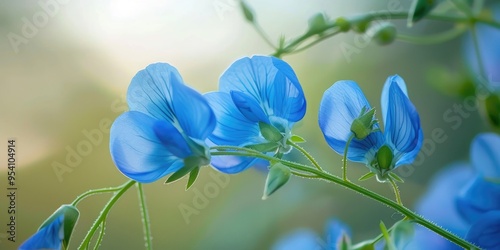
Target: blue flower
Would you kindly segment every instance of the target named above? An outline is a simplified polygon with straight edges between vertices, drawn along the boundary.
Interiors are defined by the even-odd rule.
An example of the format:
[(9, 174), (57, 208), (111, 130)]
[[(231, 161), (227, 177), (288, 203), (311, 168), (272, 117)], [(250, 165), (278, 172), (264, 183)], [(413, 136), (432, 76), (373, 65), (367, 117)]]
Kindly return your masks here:
[[(474, 44), (473, 38), (471, 34), (465, 36), (464, 43), (464, 50), (465, 60), (474, 75), (475, 80), (482, 82), (486, 81), (489, 84), (486, 86), (492, 90), (500, 90), (500, 46), (498, 46), (498, 41), (500, 41), (500, 30), (497, 28), (489, 25), (477, 23), (475, 26), (476, 30), (478, 45), (484, 70), (485, 75), (482, 75), (483, 73), (479, 67), (478, 59)], [(498, 4), (492, 6), (493, 19), (500, 20), (500, 5)]]
[(351, 233), (349, 227), (345, 225), (345, 224), (338, 220), (332, 219), (327, 223), (325, 231), (326, 233), (326, 239), (324, 240), (317, 236), (317, 234), (311, 230), (307, 229), (299, 229), (285, 236), (281, 239), (273, 246), (272, 250), (319, 250), (326, 249), (331, 250), (344, 249), (339, 246), (345, 241), (350, 244), (349, 240)]
[(19, 250), (29, 250), (44, 249), (57, 250), (61, 249), (63, 238), (64, 240), (64, 228), (63, 224), (64, 220), (64, 215), (59, 215), (61, 216), (56, 217), (52, 222), (41, 228), (33, 235), (23, 243), (20, 245)]
[[(387, 78), (383, 88), (381, 102), (383, 119), (385, 126), (385, 133), (380, 132), (378, 124), (374, 124), (372, 133), (363, 139), (353, 138), (348, 147), (347, 158), (352, 161), (364, 163), (377, 177), (381, 181), (386, 180), (390, 172), (398, 166), (412, 163), (419, 151), (422, 144), (423, 138), (419, 115), (408, 97), (405, 82), (400, 76), (394, 75)], [(351, 127), (354, 120), (363, 115), (363, 111), (372, 109), (358, 85), (352, 81), (338, 81), (325, 92), (321, 101), (319, 113), (319, 125), (329, 146), (339, 154), (343, 155), (346, 144), (350, 137), (354, 136)]]
[[(461, 163), (455, 164), (447, 168), (437, 175), (430, 186), (429, 191), (421, 200), (416, 209), (421, 215), (463, 238), (468, 240), (485, 249), (495, 249), (500, 248), (500, 242), (497, 237), (500, 230), (500, 184), (499, 180), (500, 174), (500, 136), (492, 133), (486, 133), (477, 136), (471, 144), (471, 162), (472, 168), (467, 164)], [(425, 228), (417, 226), (415, 236), (408, 249), (460, 249), (459, 247)]]
[[(210, 144), (233, 146), (266, 145), (270, 146), (268, 153), (287, 153), (291, 147), (285, 143), (291, 136), (291, 130), (294, 124), (302, 119), (306, 110), (306, 102), (303, 91), (293, 70), (287, 63), (275, 57), (263, 56), (254, 56), (250, 58), (242, 58), (233, 63), (223, 74), (220, 79), (219, 92), (212, 92), (205, 95), (217, 118), (217, 125), (213, 133), (209, 137)], [(226, 173), (238, 173), (251, 166), (262, 165), (268, 165), (269, 163), (259, 159), (248, 157), (220, 156), (213, 156), (211, 164), (220, 171)], [(278, 141), (268, 141), (261, 133), (262, 124), (268, 124), (275, 128), (281, 133), (282, 139)]]
[(114, 163), (123, 174), (134, 180), (146, 183), (155, 181), (164, 176), (177, 171), (186, 165), (186, 167), (200, 166), (209, 164), (210, 156), (205, 140), (212, 132), (216, 123), (214, 113), (202, 95), (184, 84), (180, 75), (174, 67), (165, 63), (158, 63), (150, 65), (143, 70), (139, 71), (132, 80), (127, 93), (127, 100), (130, 110), (119, 116), (112, 125), (110, 139), (110, 150)]

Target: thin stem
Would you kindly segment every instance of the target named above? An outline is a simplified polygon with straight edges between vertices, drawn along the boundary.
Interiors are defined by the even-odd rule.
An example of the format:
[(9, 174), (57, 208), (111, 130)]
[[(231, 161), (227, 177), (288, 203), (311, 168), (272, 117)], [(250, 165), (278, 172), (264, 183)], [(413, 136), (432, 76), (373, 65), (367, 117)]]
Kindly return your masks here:
[(98, 217), (85, 237), (80, 246), (79, 249), (88, 249), (88, 246), (95, 232), (99, 227), (102, 222), (103, 221), (104, 221), (108, 214), (110, 210), (119, 198), (132, 186), (137, 182), (133, 180), (129, 180), (129, 181), (125, 183), (121, 186), (118, 189), (118, 190), (105, 206)]
[(150, 226), (150, 222), (147, 208), (145, 200), (145, 197), (142, 184), (137, 182), (137, 186), (140, 204), (141, 216), (142, 216), (143, 230), (145, 238), (145, 242), (146, 248), (147, 250), (151, 250), (152, 248), (152, 238)]
[(395, 195), (397, 203), (402, 206), (403, 206), (403, 205), (400, 194), (399, 189), (396, 183), (393, 179), (393, 178), (390, 177), (388, 178), (389, 180)]
[(94, 250), (97, 250), (99, 247), (103, 239), (104, 235), (106, 222), (106, 218), (103, 218), (105, 219), (101, 222), (100, 226), (101, 230), (100, 231), (99, 236), (94, 247)]
[(343, 158), (342, 175), (342, 179), (347, 182), (347, 157), (348, 147), (352, 140), (353, 140), (354, 136), (354, 134), (351, 134), (346, 143), (346, 145), (344, 151)]
[(297, 176), (305, 178), (316, 179), (321, 177), (314, 175), (310, 175), (306, 174), (296, 171), (292, 170), (291, 173)]
[(463, 1), (461, 0), (451, 0), (451, 2), (454, 6), (468, 17), (470, 18), (474, 15), (471, 8)]
[(115, 192), (119, 190), (123, 187), (123, 185), (119, 185), (121, 186), (114, 187), (97, 189), (89, 190), (82, 194), (77, 197), (71, 204), (71, 205), (75, 206), (84, 199), (90, 196), (97, 194), (104, 193)]
[(318, 170), (322, 170), (322, 169), (316, 160), (303, 148), (297, 144), (290, 140), (288, 140), (287, 143), (296, 149), (304, 155)]
[(423, 226), (446, 238), (452, 242), (464, 248), (471, 249), (476, 249), (476, 247), (472, 244), (431, 222), (407, 208), (390, 199), (369, 190), (352, 182), (346, 182), (341, 178), (323, 171), (318, 170), (302, 164), (276, 158), (260, 153), (250, 153), (238, 151), (223, 151), (221, 152), (212, 152), (212, 156), (221, 155), (226, 155), (243, 156), (256, 157), (270, 161), (279, 161), (283, 164), (293, 169), (317, 175), (320, 178), (337, 184), (382, 203), (394, 209), (403, 215)]
[(453, 39), (458, 37), (467, 31), (467, 30), (466, 26), (460, 26), (444, 32), (437, 34), (425, 36), (414, 36), (399, 34), (397, 35), (397, 39), (401, 41), (411, 43), (425, 45), (436, 44), (445, 42)]
[(255, 22), (252, 23), (254, 27), (257, 32), (264, 40), (268, 45), (274, 49), (276, 49), (276, 47), (271, 41), (260, 25)]

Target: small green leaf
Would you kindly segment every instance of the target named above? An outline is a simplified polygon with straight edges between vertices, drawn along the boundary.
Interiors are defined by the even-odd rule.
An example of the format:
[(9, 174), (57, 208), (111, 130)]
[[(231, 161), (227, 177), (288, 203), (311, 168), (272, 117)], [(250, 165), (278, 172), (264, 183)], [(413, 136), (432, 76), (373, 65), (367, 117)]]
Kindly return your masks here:
[(195, 167), (189, 174), (189, 178), (187, 183), (186, 190), (187, 190), (193, 185), (197, 178), (199, 174), (200, 169), (199, 167)]
[(364, 181), (369, 179), (376, 175), (376, 174), (372, 172), (369, 172), (365, 174), (358, 179), (360, 181)]
[(252, 23), (254, 22), (254, 15), (253, 10), (244, 2), (246, 1), (240, 1), (240, 5), (241, 7), (246, 20)]
[(389, 176), (394, 180), (401, 183), (404, 183), (404, 180), (396, 174), (392, 172), (389, 172)]
[(171, 175), (165, 182), (165, 184), (168, 184), (176, 181), (180, 179), (192, 171), (193, 169), (198, 167), (198, 165), (196, 164), (189, 164), (192, 163), (193, 159), (189, 159), (192, 157), (189, 157), (185, 159), (184, 160), (185, 165), (180, 169), (176, 172)]
[(380, 221), (380, 225), (379, 225), (384, 239), (386, 242), (386, 248), (389, 250), (397, 250), (394, 245), (394, 243), (393, 243), (389, 233), (383, 221)]
[(261, 152), (271, 152), (275, 151), (278, 147), (279, 145), (275, 142), (270, 142), (266, 143), (258, 144), (246, 145), (245, 148), (247, 148), (252, 149)]
[(408, 27), (410, 27), (416, 22), (420, 20), (424, 17), (436, 6), (437, 2), (436, 0), (414, 0), (411, 5), (409, 11), (407, 22)]
[(279, 130), (273, 126), (269, 124), (263, 122), (259, 122), (259, 125), (260, 131), (263, 137), (267, 140), (271, 142), (277, 142), (281, 140), (282, 140), (283, 136)]
[(264, 200), (288, 182), (289, 179), (291, 174), (291, 170), (286, 166), (280, 163), (273, 164), (270, 168), (266, 181), (265, 185), (264, 194), (262, 198)]
[(305, 143), (306, 141), (305, 139), (297, 135), (292, 135), (290, 139), (292, 142), (297, 143)]

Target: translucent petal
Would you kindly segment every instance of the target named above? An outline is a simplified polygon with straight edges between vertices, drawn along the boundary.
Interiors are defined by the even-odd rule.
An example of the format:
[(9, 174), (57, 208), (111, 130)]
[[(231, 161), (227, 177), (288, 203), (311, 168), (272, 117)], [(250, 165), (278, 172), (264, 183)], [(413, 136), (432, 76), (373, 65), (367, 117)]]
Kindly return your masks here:
[(157, 120), (153, 126), (153, 130), (158, 138), (166, 149), (170, 152), (176, 156), (180, 158), (186, 158), (192, 154), (191, 150), (188, 144), (180, 132), (170, 123), (166, 121), (162, 120)]
[(306, 110), (306, 103), (303, 91), (297, 78), (291, 67), (285, 62), (277, 58), (266, 56), (254, 56), (251, 58), (243, 58), (233, 63), (223, 74), (220, 79), (220, 91), (228, 93), (231, 91), (240, 91), (252, 96), (268, 116), (275, 116), (283, 118), (291, 122), (289, 126), (303, 118)]
[(386, 141), (393, 145), (397, 151), (401, 152), (403, 156), (396, 162), (396, 166), (412, 163), (418, 153), (421, 147), (423, 139), (423, 135), (420, 124), (420, 119), (417, 110), (408, 98), (405, 84), (402, 78), (397, 75), (388, 77), (383, 89), (381, 104), (385, 127), (385, 135)]
[(259, 169), (263, 169), (263, 168), (268, 166), (270, 162), (257, 158), (250, 157), (230, 156), (211, 156), (211, 165), (219, 171), (226, 174), (234, 174), (239, 173), (251, 167), (255, 167)]
[(215, 118), (208, 104), (201, 94), (185, 85), (178, 71), (171, 65), (164, 63), (156, 63), (148, 66), (143, 70), (139, 71), (134, 77), (128, 89), (127, 96), (127, 101), (131, 111), (139, 111), (159, 120), (165, 120), (170, 122), (183, 130), (190, 137), (203, 140), (211, 133), (216, 123)]
[(183, 160), (168, 150), (155, 132), (154, 128), (158, 120), (140, 112), (130, 111), (119, 116), (112, 125), (110, 135), (110, 149), (112, 158), (115, 164), (123, 174), (132, 179), (144, 183), (153, 182), (166, 175), (175, 172), (183, 166)]
[(488, 178), (493, 178), (500, 179), (500, 138), (497, 134), (491, 133), (484, 133), (477, 136), (472, 143), (471, 148), (471, 161), (473, 166), (478, 172), (481, 175)]
[(500, 249), (500, 211), (496, 210), (484, 214), (473, 223), (470, 229), (465, 238), (467, 240), (475, 244), (483, 249)]
[(240, 112), (245, 117), (252, 122), (261, 122), (270, 123), (269, 119), (265, 113), (256, 101), (250, 96), (242, 92), (238, 91), (230, 91), (231, 99), (232, 97), (233, 102)]
[[(370, 109), (371, 107), (361, 90), (355, 82), (351, 81), (338, 81), (329, 88), (324, 94), (320, 104), (319, 115), (319, 125), (327, 142), (338, 154), (343, 155), (345, 146), (348, 139), (352, 133), (350, 130), (353, 120), (359, 116), (363, 108)], [(347, 157), (352, 161), (368, 163), (365, 157), (366, 153), (372, 148), (377, 148), (381, 146), (383, 142), (383, 137), (381, 132), (376, 132), (371, 134), (363, 140), (354, 139), (350, 144)]]
[(272, 250), (318, 250), (323, 249), (322, 241), (313, 231), (306, 229), (299, 229), (281, 238), (272, 248)]
[(64, 214), (55, 219), (48, 225), (42, 228), (20, 245), (18, 249), (21, 250), (46, 249), (61, 249), (62, 242), (63, 238), (63, 234), (61, 234), (62, 227), (61, 227), (64, 221)]

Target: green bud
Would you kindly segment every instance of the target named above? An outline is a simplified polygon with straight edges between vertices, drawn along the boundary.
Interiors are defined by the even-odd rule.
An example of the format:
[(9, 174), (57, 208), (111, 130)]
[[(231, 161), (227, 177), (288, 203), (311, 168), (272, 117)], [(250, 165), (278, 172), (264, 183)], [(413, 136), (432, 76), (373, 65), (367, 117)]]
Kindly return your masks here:
[(309, 24), (309, 28), (308, 33), (311, 34), (321, 34), (327, 27), (328, 22), (327, 21), (325, 15), (321, 13), (318, 13), (316, 14), (310, 18), (308, 24)]
[(408, 27), (410, 27), (416, 22), (420, 20), (424, 17), (436, 6), (437, 2), (436, 0), (414, 0), (411, 6), (410, 6), (408, 18), (407, 23), (408, 23)]
[(352, 30), (358, 33), (365, 33), (370, 25), (371, 23), (370, 17), (369, 15), (364, 15), (350, 20)]
[(379, 45), (387, 45), (391, 43), (396, 39), (397, 31), (396, 27), (392, 23), (388, 22), (384, 22), (377, 26), (373, 27), (373, 31), (372, 29), (371, 32), (372, 36)]
[(271, 166), (266, 180), (264, 192), (262, 199), (264, 200), (280, 188), (285, 184), (287, 183), (290, 177), (291, 173), (290, 169), (286, 166), (280, 163), (276, 163)]
[(340, 17), (336, 19), (336, 23), (341, 31), (344, 32), (346, 32), (350, 30), (351, 28), (351, 23), (346, 19), (342, 17)]
[(371, 133), (373, 132), (373, 128), (377, 121), (374, 117), (375, 113), (375, 109), (371, 108), (370, 110), (366, 111), (366, 107), (363, 107), (359, 116), (355, 119), (353, 121), (350, 129), (357, 139), (361, 140), (365, 138)]
[(79, 216), (79, 210), (74, 206), (65, 204), (60, 207), (40, 226), (39, 230), (47, 226), (62, 215), (64, 216), (63, 226), (64, 236), (62, 241), (63, 245), (63, 249), (67, 249), (73, 230), (78, 220)]
[(270, 142), (278, 142), (282, 140), (284, 136), (281, 133), (277, 128), (270, 124), (265, 123), (263, 122), (259, 122), (259, 125), (260, 131), (263, 137)]
[(244, 2), (246, 1), (240, 1), (240, 5), (241, 7), (246, 20), (252, 23), (254, 22), (254, 17), (253, 10)]
[(378, 151), (376, 156), (378, 164), (378, 167), (383, 170), (390, 170), (392, 166), (392, 161), (394, 156), (392, 151), (387, 145), (383, 145)]

